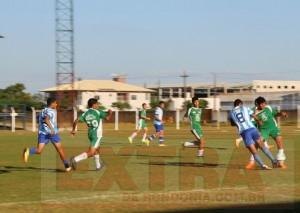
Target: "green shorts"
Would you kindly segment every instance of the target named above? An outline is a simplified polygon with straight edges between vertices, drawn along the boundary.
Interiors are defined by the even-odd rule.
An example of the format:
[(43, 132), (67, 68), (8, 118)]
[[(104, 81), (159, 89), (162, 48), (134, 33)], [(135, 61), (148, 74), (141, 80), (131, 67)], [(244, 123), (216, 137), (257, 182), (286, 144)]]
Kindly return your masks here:
[(278, 128), (274, 128), (272, 129), (260, 129), (260, 132), (262, 137), (265, 141), (269, 141), (268, 140), (270, 136), (274, 139), (279, 136), (281, 135), (280, 129)]
[(197, 126), (193, 126), (191, 130), (192, 134), (196, 137), (196, 139), (200, 140), (203, 136), (203, 132), (201, 128), (202, 127)]
[(144, 129), (147, 128), (146, 121), (144, 119), (140, 119), (138, 123), (138, 130)]
[(100, 146), (102, 135), (101, 136), (98, 132), (97, 134), (97, 131), (89, 131), (88, 136), (89, 141), (90, 145), (90, 147), (94, 148), (98, 148)]

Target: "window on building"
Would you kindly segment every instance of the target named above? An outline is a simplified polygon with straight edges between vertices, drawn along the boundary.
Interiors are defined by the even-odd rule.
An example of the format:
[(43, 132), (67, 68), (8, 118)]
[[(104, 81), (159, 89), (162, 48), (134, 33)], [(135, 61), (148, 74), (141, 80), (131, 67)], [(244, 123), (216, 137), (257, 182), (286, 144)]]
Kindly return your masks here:
[(266, 89), (268, 87), (265, 85), (262, 87)]
[(281, 89), (281, 86), (276, 87), (279, 89)]
[(137, 96), (136, 95), (132, 95), (131, 98), (131, 100), (137, 100)]
[(127, 99), (128, 95), (127, 93), (117, 93), (117, 100), (120, 101), (127, 101), (128, 97)]
[(256, 88), (260, 88), (260, 85), (257, 85)]
[(95, 99), (100, 100), (100, 96), (98, 95), (94, 96)]
[(291, 86), (292, 89), (295, 89), (295, 86)]
[(273, 86), (269, 86), (270, 89), (273, 89)]
[(285, 89), (288, 89), (288, 86), (284, 86)]

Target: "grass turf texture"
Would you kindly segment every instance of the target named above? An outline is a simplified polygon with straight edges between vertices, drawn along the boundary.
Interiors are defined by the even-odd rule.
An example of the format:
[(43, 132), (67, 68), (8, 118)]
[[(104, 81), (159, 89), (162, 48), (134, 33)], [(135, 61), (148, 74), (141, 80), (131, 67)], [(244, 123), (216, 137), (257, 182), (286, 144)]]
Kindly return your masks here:
[[(53, 146), (48, 143), (41, 156), (30, 156), (29, 163), (25, 165), (20, 158), (23, 147), (30, 147), (36, 145), (36, 134), (23, 131), (12, 133), (5, 131), (0, 131), (0, 177), (1, 181), (0, 200), (0, 212), (14, 211), (57, 212), (71, 211), (76, 212), (88, 211), (103, 212), (137, 212), (152, 211), (206, 209), (213, 211), (217, 209), (246, 208), (288, 208), (293, 211), (300, 200), (299, 175), (300, 133), (295, 127), (283, 127), (282, 131), (285, 142), (285, 151), (288, 157), (286, 162), (288, 166), (287, 170), (275, 169), (270, 171), (254, 170), (243, 170), (250, 156), (242, 143), (240, 148), (236, 149), (233, 141), (236, 137), (236, 129), (229, 127), (221, 127), (220, 131), (213, 127), (204, 127), (206, 142), (205, 158), (196, 158), (196, 149), (188, 148), (182, 150), (181, 143), (193, 138), (186, 125), (180, 130), (175, 130), (174, 126), (166, 126), (166, 141), (167, 147), (158, 147), (156, 141), (147, 147), (140, 142), (139, 135), (131, 146), (126, 139), (134, 129), (133, 125), (120, 125), (120, 131), (113, 131), (109, 123), (105, 128), (102, 143), (101, 158), (105, 164), (105, 168), (100, 171), (94, 171), (94, 162), (92, 158), (78, 164), (78, 170), (67, 173), (63, 173), (63, 166)], [(86, 130), (81, 130), (75, 137), (71, 137), (67, 131), (61, 133), (63, 144), (68, 157), (78, 154), (87, 149), (88, 145)], [(270, 165), (269, 161), (261, 154), (265, 162)], [(271, 150), (276, 155), (276, 147)], [(272, 140), (268, 144), (275, 144)]]

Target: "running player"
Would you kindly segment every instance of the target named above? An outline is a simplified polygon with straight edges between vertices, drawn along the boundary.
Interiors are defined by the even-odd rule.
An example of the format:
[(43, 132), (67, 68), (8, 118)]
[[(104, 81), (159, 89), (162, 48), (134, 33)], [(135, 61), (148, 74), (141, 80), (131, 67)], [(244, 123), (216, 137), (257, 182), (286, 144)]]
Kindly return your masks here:
[(255, 160), (259, 165), (262, 169), (270, 169), (272, 168), (266, 165), (265, 165), (260, 157), (257, 152), (257, 148), (260, 148), (264, 153), (271, 161), (274, 166), (278, 163), (271, 153), (263, 144), (262, 139), (258, 131), (255, 127), (251, 121), (251, 115), (253, 115), (253, 111), (250, 110), (250, 109), (243, 106), (243, 102), (239, 99), (234, 100), (234, 107), (231, 111), (230, 116), (231, 114), (231, 121), (238, 127), (240, 135), (242, 136), (245, 145), (253, 156)]
[(79, 117), (79, 118), (75, 120), (73, 124), (73, 128), (71, 132), (72, 136), (76, 134), (76, 129), (78, 122), (84, 122), (87, 124), (88, 130), (88, 137), (90, 144), (90, 145), (87, 151), (80, 154), (76, 156), (71, 158), (71, 165), (74, 170), (76, 169), (77, 163), (90, 157), (94, 157), (95, 162), (96, 166), (96, 170), (100, 170), (102, 167), (100, 160), (100, 146), (102, 135), (103, 128), (102, 127), (102, 120), (104, 119), (109, 120), (112, 114), (112, 110), (108, 110), (108, 112), (104, 112), (104, 111), (99, 109), (100, 104), (99, 104), (97, 99), (93, 98), (92, 98), (88, 100), (88, 107), (89, 109)]
[(156, 107), (154, 115), (154, 125), (156, 133), (153, 134), (149, 136), (146, 140), (146, 144), (149, 146), (150, 141), (154, 140), (157, 137), (159, 137), (159, 146), (165, 146), (164, 141), (164, 133), (163, 116), (163, 110), (165, 106), (165, 103), (162, 101), (160, 101), (158, 106)]
[(57, 112), (56, 110), (57, 106), (57, 102), (55, 98), (48, 98), (47, 101), (47, 107), (42, 110), (39, 117), (38, 143), (37, 147), (25, 148), (23, 152), (23, 159), (26, 164), (30, 155), (39, 154), (41, 154), (45, 146), (51, 141), (63, 162), (65, 169), (67, 172), (71, 170), (71, 168), (68, 161), (65, 156), (63, 148), (61, 143), (61, 139), (58, 133), (57, 120)]
[[(262, 97), (258, 97), (256, 100), (257, 107), (258, 111), (256, 113), (256, 120), (258, 124), (258, 127), (264, 141), (268, 141), (269, 137), (273, 138), (276, 143), (278, 151), (276, 158), (278, 162), (278, 167), (281, 168), (286, 168), (286, 166), (284, 163), (286, 156), (284, 152), (283, 143), (283, 141), (280, 130), (277, 125), (276, 118), (280, 116), (287, 117), (287, 113), (283, 112), (279, 112), (275, 109), (268, 105), (267, 104), (266, 100)], [(248, 165), (252, 164), (253, 166), (253, 161), (250, 160), (248, 164)]]
[(189, 118), (191, 125), (191, 131), (192, 133), (195, 137), (196, 141), (192, 142), (186, 142), (182, 145), (185, 147), (191, 147), (198, 146), (198, 152), (197, 156), (199, 157), (203, 157), (204, 155), (204, 149), (205, 141), (203, 137), (203, 132), (201, 126), (201, 118), (202, 110), (203, 109), (199, 108), (199, 101), (197, 97), (193, 97), (192, 100), (192, 107), (189, 108), (187, 114), (187, 115)]
[(146, 109), (147, 111), (147, 104), (145, 103), (142, 104), (142, 109), (139, 113), (138, 130), (132, 133), (130, 137), (128, 137), (129, 143), (131, 144), (133, 143), (133, 139), (137, 136), (140, 131), (143, 130), (143, 135), (142, 142), (145, 143), (146, 143), (147, 132), (148, 130), (146, 122), (147, 120), (151, 120), (149, 119), (151, 118), (147, 117)]

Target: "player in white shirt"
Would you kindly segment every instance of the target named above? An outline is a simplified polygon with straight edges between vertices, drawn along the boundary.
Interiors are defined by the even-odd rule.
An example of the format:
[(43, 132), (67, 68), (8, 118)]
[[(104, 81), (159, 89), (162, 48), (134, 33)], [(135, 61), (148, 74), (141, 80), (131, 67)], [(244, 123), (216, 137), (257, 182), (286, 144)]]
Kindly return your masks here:
[(156, 138), (158, 137), (159, 139), (159, 146), (165, 146), (164, 141), (164, 135), (163, 114), (163, 110), (165, 106), (165, 103), (162, 101), (160, 101), (158, 106), (155, 108), (154, 119), (154, 126), (156, 131), (157, 132), (149, 136), (146, 140), (147, 145), (149, 145), (150, 141), (152, 141)]

